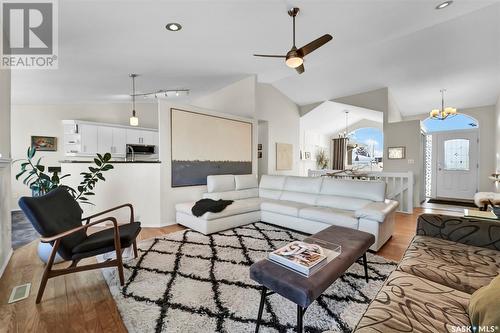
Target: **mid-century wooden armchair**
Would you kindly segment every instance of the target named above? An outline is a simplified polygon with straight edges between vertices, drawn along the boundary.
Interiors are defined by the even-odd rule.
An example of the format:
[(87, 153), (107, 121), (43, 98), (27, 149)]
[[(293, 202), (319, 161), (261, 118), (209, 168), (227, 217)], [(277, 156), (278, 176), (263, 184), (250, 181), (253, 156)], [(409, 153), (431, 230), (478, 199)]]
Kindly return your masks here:
[[(120, 283), (123, 287), (124, 279), (122, 256), (122, 249), (133, 245), (134, 254), (137, 258), (137, 251), (136, 238), (141, 230), (140, 222), (134, 222), (134, 212), (132, 204), (124, 204), (90, 216), (82, 218), (82, 211), (78, 203), (64, 187), (60, 187), (41, 197), (22, 197), (19, 201), (19, 205), (36, 230), (41, 234), (40, 242), (50, 243), (54, 246), (45, 268), (36, 299), (36, 303), (40, 303), (48, 279), (58, 276), (93, 269), (116, 266), (118, 270)], [(116, 218), (109, 216), (93, 221), (93, 219), (121, 208), (130, 208), (130, 223), (118, 225)], [(116, 251), (116, 259), (106, 261), (99, 263), (77, 266), (78, 262), (85, 258), (91, 257), (112, 251)], [(66, 260), (71, 260), (70, 265), (62, 269), (52, 269), (56, 253)], [(87, 235), (87, 228), (110, 221), (113, 227)]]

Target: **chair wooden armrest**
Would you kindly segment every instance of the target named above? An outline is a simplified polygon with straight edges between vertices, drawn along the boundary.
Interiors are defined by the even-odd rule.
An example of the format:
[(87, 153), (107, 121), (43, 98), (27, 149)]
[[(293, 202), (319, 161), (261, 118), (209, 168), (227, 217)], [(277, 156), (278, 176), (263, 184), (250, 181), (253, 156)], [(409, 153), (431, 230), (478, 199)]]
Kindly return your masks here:
[(118, 235), (119, 237), (119, 233), (118, 224), (116, 218), (112, 217), (107, 217), (102, 219), (74, 228), (53, 236), (49, 237), (42, 237), (41, 236), (40, 241), (44, 243), (52, 242), (65, 237), (74, 233), (81, 230), (85, 230), (94, 225), (110, 221), (113, 223), (113, 227)]
[(108, 213), (125, 207), (129, 207), (130, 211), (130, 223), (133, 223), (134, 221), (134, 210), (132, 204), (128, 203), (126, 203), (106, 210), (89, 216), (82, 218), (82, 221), (86, 221), (86, 224), (88, 224), (92, 218), (103, 215)]

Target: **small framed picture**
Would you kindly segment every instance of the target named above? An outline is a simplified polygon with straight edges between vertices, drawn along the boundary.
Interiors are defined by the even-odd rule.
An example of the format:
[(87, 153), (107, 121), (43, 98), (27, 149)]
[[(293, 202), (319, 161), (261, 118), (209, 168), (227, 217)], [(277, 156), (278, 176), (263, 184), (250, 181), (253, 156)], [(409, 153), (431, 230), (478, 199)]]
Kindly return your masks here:
[(262, 153), (260, 150), (258, 153), (258, 158), (262, 158)]
[(36, 148), (37, 151), (57, 151), (57, 138), (55, 137), (39, 136), (31, 136), (31, 146), (35, 148)]
[(261, 151), (262, 149), (262, 144), (258, 144), (258, 151)]
[(405, 159), (406, 157), (406, 148), (404, 147), (388, 147), (388, 159)]
[(311, 153), (309, 152), (304, 152), (304, 159), (306, 160), (310, 160), (311, 158)]

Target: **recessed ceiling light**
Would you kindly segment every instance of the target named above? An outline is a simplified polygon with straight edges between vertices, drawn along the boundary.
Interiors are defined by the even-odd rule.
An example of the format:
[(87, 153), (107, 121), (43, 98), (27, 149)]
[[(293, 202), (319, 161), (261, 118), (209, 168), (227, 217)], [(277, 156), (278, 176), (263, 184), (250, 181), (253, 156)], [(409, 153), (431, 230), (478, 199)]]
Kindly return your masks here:
[(166, 25), (166, 29), (170, 31), (178, 31), (182, 29), (182, 26), (178, 23), (169, 23)]
[(447, 1), (446, 1), (436, 6), (436, 9), (443, 9), (451, 5), (454, 2), (451, 0)]

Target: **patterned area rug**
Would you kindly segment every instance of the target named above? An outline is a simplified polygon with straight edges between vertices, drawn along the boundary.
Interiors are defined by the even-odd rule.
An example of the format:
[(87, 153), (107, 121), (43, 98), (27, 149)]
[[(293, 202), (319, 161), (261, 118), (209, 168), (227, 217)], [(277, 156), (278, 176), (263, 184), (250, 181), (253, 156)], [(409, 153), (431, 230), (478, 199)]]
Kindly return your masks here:
[[(104, 269), (103, 273), (129, 332), (254, 332), (260, 296), (260, 287), (248, 277), (250, 264), (266, 257), (267, 252), (294, 240), (302, 240), (306, 235), (261, 222), (206, 236), (190, 230), (169, 234), (164, 237), (147, 240), (139, 244), (140, 251), (138, 259), (126, 261), (125, 282), (124, 288), (119, 287), (116, 269)], [(362, 263), (356, 263), (317, 300), (307, 310), (304, 317), (305, 332), (322, 332), (328, 330), (342, 332), (351, 332), (389, 274), (395, 269), (396, 264), (381, 257), (368, 253), (370, 282), (366, 284)], [(268, 297), (264, 313), (261, 332), (294, 332), (296, 320), (296, 305), (276, 294)]]

